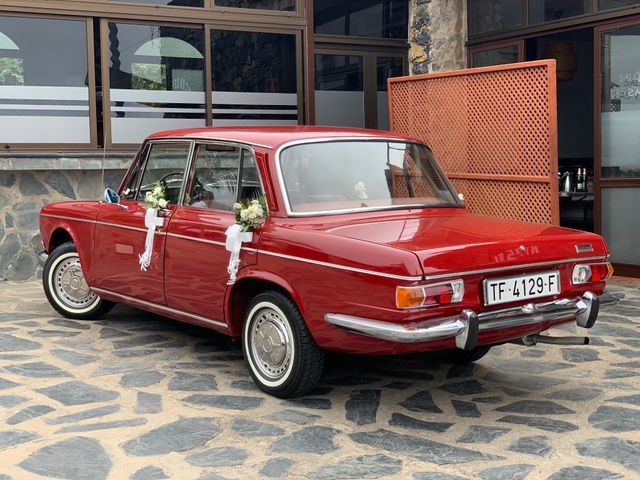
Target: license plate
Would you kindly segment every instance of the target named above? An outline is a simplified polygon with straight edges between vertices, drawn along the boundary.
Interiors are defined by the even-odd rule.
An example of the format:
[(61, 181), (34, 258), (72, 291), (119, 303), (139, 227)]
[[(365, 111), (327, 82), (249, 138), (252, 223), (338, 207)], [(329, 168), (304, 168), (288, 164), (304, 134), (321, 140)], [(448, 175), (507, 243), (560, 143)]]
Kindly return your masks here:
[(530, 274), (507, 277), (488, 279), (484, 281), (484, 291), (485, 305), (492, 305), (519, 301), (529, 299), (555, 295), (560, 293), (560, 281), (558, 269), (553, 271), (539, 272)]

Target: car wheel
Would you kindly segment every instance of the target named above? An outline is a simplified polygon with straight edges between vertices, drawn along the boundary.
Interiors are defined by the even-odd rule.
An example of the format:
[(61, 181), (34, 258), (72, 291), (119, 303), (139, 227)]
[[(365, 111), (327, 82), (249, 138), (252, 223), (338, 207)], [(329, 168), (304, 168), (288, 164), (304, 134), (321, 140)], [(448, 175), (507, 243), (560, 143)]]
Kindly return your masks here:
[(479, 360), (485, 356), (490, 350), (491, 346), (481, 346), (469, 351), (457, 350), (451, 352), (444, 356), (444, 361), (451, 363), (460, 364), (465, 364), (474, 362)]
[(243, 327), (242, 338), (243, 351), (252, 376), (257, 385), (264, 391), (279, 398), (290, 398), (305, 394), (316, 386), (321, 376), (324, 364), (324, 351), (316, 344), (309, 331), (303, 318), (294, 302), (287, 296), (275, 291), (269, 291), (256, 296), (248, 306)]
[(97, 318), (106, 313), (113, 307), (114, 303), (102, 299), (90, 289), (85, 280), (76, 248), (72, 242), (67, 242), (55, 248), (45, 263), (43, 274), (43, 287), (48, 300), (52, 307), (64, 317), (76, 319), (90, 319)]

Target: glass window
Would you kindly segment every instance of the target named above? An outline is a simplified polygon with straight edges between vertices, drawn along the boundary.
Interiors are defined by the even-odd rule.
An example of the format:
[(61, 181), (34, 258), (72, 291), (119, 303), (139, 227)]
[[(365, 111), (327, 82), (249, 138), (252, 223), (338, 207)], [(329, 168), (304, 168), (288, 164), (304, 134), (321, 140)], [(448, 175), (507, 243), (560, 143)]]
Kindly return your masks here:
[(109, 23), (111, 127), (113, 143), (138, 143), (149, 134), (161, 130), (205, 126), (206, 120), (204, 85), (204, 37), (202, 29), (187, 28), (168, 26)]
[(408, 30), (408, 0), (354, 0), (350, 1), (330, 0), (314, 0), (314, 21), (316, 34), (361, 36), (374, 37), (406, 39)]
[(519, 58), (518, 47), (515, 45), (488, 50), (472, 53), (472, 63), (473, 67), (481, 67), (505, 64), (518, 62)]
[(144, 201), (145, 194), (149, 191), (153, 190), (159, 181), (165, 192), (165, 198), (172, 204), (177, 204), (179, 200), (190, 149), (190, 143), (185, 142), (178, 144), (155, 143), (151, 145), (141, 183), (136, 200)]
[(591, 11), (591, 0), (537, 0), (528, 2), (528, 18), (529, 24), (533, 24), (558, 20), (588, 13)]
[(177, 6), (200, 7), (204, 7), (204, 0), (111, 0), (113, 1), (123, 3), (136, 3), (143, 4), (160, 5)]
[(362, 56), (341, 55), (315, 54), (315, 83), (316, 121), (317, 125), (328, 125), (358, 127), (364, 127), (363, 58)]
[(298, 125), (298, 113), (296, 40), (294, 34), (282, 34), (220, 30), (211, 31), (212, 55), (213, 125)]
[(470, 35), (474, 35), (507, 29), (521, 25), (522, 21), (522, 0), (468, 0), (468, 26)]
[(389, 78), (403, 76), (403, 59), (399, 57), (377, 57), (377, 128), (383, 130), (389, 130), (389, 124), (388, 97), (387, 91), (388, 87), (387, 81)]
[(280, 160), (285, 187), (290, 207), (293, 212), (345, 211), (364, 209), (370, 210), (410, 206), (458, 205), (458, 201), (440, 172), (430, 151), (423, 145), (400, 142), (358, 141), (331, 142), (299, 145), (287, 148), (282, 152)]
[(611, 255), (612, 262), (640, 265), (640, 249), (638, 249), (638, 238), (640, 238), (640, 222), (632, 219), (638, 219), (638, 210), (640, 206), (640, 188), (602, 188), (601, 206), (602, 234), (606, 239)]
[(256, 9), (276, 10), (283, 11), (295, 11), (296, 7), (296, 0), (215, 0), (215, 5), (218, 6), (243, 8)]
[(640, 4), (640, 0), (598, 0), (598, 6), (599, 10), (603, 10), (617, 8), (621, 8)]
[(188, 195), (184, 203), (195, 208), (201, 208), (233, 211), (233, 205), (237, 200), (237, 190), (242, 150), (232, 146), (209, 144), (198, 145), (196, 156), (195, 167)]
[(133, 166), (126, 181), (126, 183), (121, 193), (121, 198), (124, 200), (134, 200), (136, 197), (138, 181), (145, 161), (148, 150), (151, 148), (151, 144), (145, 143), (139, 151), (132, 163)]
[(87, 23), (83, 20), (61, 20), (0, 16), (0, 143), (4, 145), (16, 143), (51, 143), (90, 144), (89, 96), (87, 58)]
[(315, 55), (316, 63), (316, 124), (321, 125), (336, 125), (346, 127), (364, 127), (363, 57), (355, 55), (330, 55), (319, 54)]
[(607, 178), (640, 178), (640, 26), (621, 28), (617, 30), (603, 33), (602, 40), (602, 61), (603, 79), (601, 97), (601, 176)]
[(255, 199), (259, 199), (264, 194), (261, 183), (259, 171), (255, 157), (247, 150), (243, 150), (241, 176), (240, 190), (239, 199), (246, 204)]

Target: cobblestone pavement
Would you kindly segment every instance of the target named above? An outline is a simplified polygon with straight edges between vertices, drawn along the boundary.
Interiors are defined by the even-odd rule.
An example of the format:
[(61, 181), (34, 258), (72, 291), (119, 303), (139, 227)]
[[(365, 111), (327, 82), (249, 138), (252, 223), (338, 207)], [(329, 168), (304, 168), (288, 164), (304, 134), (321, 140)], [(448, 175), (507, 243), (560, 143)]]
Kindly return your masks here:
[(615, 285), (610, 289), (625, 291), (628, 300), (605, 312), (592, 332), (593, 345), (586, 347), (539, 346), (526, 349), (512, 344), (498, 347), (474, 366), (457, 366), (416, 358), (367, 358), (332, 355), (321, 385), (307, 397), (286, 402), (263, 394), (252, 385), (238, 346), (218, 334), (120, 306), (103, 320), (90, 322), (68, 321), (57, 316), (47, 304), (39, 283), (12, 284), (0, 281), (0, 479), (188, 479), (300, 478), (323, 479), (343, 478), (474, 479), (593, 479), (640, 478), (640, 288)]

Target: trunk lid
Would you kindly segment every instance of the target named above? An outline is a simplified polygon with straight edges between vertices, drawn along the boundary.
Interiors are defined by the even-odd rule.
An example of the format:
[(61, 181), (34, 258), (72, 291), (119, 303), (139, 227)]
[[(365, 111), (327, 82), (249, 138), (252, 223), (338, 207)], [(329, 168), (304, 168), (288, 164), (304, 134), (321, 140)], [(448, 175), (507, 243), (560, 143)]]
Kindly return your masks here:
[[(390, 246), (413, 252), (418, 258), (426, 276), (558, 261), (561, 262), (579, 258), (604, 257), (607, 253), (606, 245), (599, 235), (560, 227), (473, 215), (463, 211), (450, 214), (435, 213), (425, 210), (417, 214), (391, 218), (385, 217), (354, 221), (348, 225), (332, 226), (327, 232), (346, 237)], [(580, 252), (575, 246), (590, 244), (592, 249), (585, 248)]]

